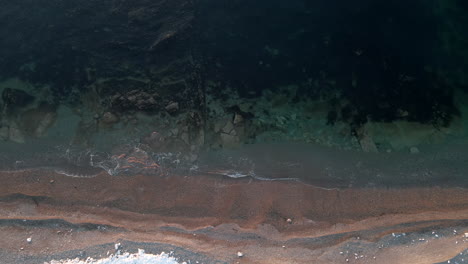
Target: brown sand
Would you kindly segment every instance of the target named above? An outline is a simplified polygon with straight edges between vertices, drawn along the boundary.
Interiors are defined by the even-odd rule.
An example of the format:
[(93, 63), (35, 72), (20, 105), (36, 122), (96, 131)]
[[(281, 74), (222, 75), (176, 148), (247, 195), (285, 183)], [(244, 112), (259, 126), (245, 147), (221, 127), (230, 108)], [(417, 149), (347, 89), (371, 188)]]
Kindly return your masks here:
[[(295, 182), (271, 182), (242, 179), (236, 180), (214, 176), (181, 176), (161, 177), (142, 175), (127, 177), (112, 177), (104, 173), (94, 178), (72, 178), (42, 170), (1, 173), (0, 198), (0, 236), (7, 239), (0, 240), (0, 249), (19, 254), (39, 256), (113, 242), (124, 239), (130, 241), (160, 243), (175, 245), (229, 263), (346, 263), (346, 259), (354, 263), (434, 263), (450, 259), (468, 247), (468, 241), (462, 237), (464, 232), (468, 232), (468, 191), (461, 188), (422, 188), (392, 189), (370, 188), (326, 189)], [(77, 226), (70, 229), (51, 224), (33, 227), (21, 224), (22, 219), (50, 221), (60, 219)], [(424, 232), (434, 230), (451, 230), (457, 228), (456, 233), (439, 237), (424, 243), (417, 242)], [(404, 233), (414, 235), (411, 244), (393, 244), (387, 241), (393, 233)], [(99, 228), (79, 228), (79, 224), (93, 224)], [(236, 251), (242, 251), (246, 256), (237, 259)], [(26, 237), (33, 237), (34, 242), (30, 244), (25, 243)], [(361, 248), (360, 255), (356, 256), (356, 248)]]

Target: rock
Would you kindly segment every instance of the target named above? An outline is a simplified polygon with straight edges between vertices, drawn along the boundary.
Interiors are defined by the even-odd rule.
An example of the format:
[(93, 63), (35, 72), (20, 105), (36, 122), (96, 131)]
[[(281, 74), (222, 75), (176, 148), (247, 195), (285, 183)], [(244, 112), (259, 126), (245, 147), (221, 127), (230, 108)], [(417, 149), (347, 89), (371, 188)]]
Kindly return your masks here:
[(101, 119), (102, 122), (106, 124), (114, 124), (118, 122), (119, 122), (119, 117), (114, 114), (110, 112), (105, 112), (107, 113), (104, 113)]
[(32, 238), (30, 237), (25, 240), (29, 243), (32, 243)]
[(233, 124), (236, 125), (242, 122), (243, 122), (244, 118), (243, 119), (242, 115), (238, 114), (235, 114), (233, 121)]
[(413, 146), (413, 147), (410, 148), (410, 153), (412, 154), (416, 154), (420, 153), (419, 149), (418, 148)]
[(165, 107), (166, 111), (171, 112), (171, 113), (175, 112), (179, 110), (179, 103), (177, 102), (172, 102), (170, 103)]
[(237, 253), (237, 257), (240, 258), (242, 258), (244, 256), (243, 252), (239, 251)]

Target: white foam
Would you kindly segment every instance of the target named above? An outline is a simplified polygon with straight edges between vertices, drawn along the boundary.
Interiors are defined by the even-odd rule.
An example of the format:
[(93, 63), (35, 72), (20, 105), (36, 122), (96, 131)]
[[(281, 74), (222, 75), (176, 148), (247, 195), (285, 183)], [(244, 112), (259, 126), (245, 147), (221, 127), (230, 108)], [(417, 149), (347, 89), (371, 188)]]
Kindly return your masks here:
[(85, 260), (76, 259), (54, 260), (50, 262), (46, 262), (43, 264), (180, 264), (177, 259), (164, 252), (158, 255), (150, 254), (145, 253), (144, 250), (139, 250), (139, 252), (134, 254), (126, 253), (115, 255), (111, 255), (107, 258), (97, 259), (89, 258)]

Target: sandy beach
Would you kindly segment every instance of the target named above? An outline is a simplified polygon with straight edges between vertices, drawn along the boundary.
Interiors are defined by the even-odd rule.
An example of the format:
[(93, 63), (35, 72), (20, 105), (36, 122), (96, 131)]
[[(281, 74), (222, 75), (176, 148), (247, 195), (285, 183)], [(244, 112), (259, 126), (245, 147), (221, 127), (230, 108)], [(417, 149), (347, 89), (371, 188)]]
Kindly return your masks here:
[[(1, 173), (0, 223), (0, 253), (8, 263), (42, 263), (52, 259), (97, 257), (109, 251), (114, 254), (114, 243), (120, 242), (126, 250), (135, 251), (139, 247), (156, 254), (172, 251), (182, 261), (206, 263), (436, 263), (449, 260), (464, 252), (468, 244), (465, 234), (468, 230), (468, 197), (466, 189), (429, 187), (421, 188), (361, 188), (327, 189), (296, 182), (262, 181), (251, 179), (232, 179), (214, 175), (172, 176), (165, 177), (146, 175), (124, 176), (112, 176), (102, 173), (93, 178), (71, 178), (44, 169)], [(32, 243), (25, 241), (30, 236)], [(239, 251), (243, 257), (236, 256)]]

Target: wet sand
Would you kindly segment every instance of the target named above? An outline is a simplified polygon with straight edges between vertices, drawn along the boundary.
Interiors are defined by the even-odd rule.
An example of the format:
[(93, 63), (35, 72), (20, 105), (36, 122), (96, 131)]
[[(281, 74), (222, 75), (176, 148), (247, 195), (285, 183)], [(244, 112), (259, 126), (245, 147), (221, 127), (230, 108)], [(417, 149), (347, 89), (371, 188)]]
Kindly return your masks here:
[[(204, 263), (435, 263), (449, 260), (463, 255), (468, 246), (468, 239), (463, 236), (468, 230), (468, 191), (463, 188), (414, 187), (408, 188), (362, 188), (326, 189), (298, 182), (262, 181), (251, 179), (232, 179), (220, 176), (206, 175), (160, 177), (151, 175), (111, 176), (103, 173), (93, 178), (72, 178), (46, 170), (26, 170), (0, 174), (0, 237), (0, 256), (9, 263), (42, 263), (51, 259), (98, 256), (114, 250), (114, 243), (121, 242), (123, 247), (131, 251), (141, 246), (151, 253), (173, 251), (181, 260)], [(237, 257), (238, 250), (245, 255), (241, 258)], [(32, 238), (32, 243), (25, 242), (28, 237)]]

